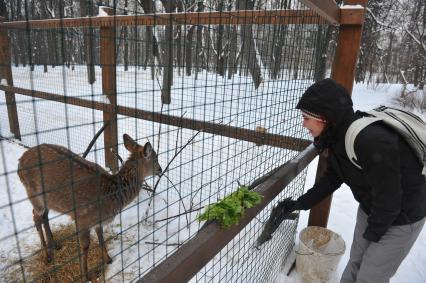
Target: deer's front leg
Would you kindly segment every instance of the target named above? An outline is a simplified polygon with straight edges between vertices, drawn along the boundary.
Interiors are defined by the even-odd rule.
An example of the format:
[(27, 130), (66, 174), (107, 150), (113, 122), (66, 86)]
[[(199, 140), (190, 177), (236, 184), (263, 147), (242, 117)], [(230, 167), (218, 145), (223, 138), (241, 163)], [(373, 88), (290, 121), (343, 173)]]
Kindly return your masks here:
[(90, 231), (89, 229), (85, 229), (81, 231), (80, 230), (79, 239), (80, 239), (81, 253), (80, 264), (81, 268), (82, 282), (88, 282), (86, 281), (96, 282), (97, 280), (96, 274), (93, 272), (88, 273), (88, 266), (87, 262), (88, 254), (90, 243)]
[(105, 263), (110, 264), (112, 263), (112, 260), (107, 251), (103, 236), (103, 230), (101, 225), (99, 225), (95, 228), (98, 238), (99, 244), (101, 248), (102, 252), (103, 260)]

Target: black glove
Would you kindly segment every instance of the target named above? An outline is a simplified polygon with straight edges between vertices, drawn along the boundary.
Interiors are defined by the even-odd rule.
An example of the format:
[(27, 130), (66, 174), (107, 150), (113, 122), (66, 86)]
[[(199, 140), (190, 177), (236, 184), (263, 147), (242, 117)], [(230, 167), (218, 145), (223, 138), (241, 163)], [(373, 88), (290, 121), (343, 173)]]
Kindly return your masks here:
[(291, 200), (291, 197), (284, 200), (279, 202), (278, 202), (276, 206), (273, 208), (270, 216), (264, 227), (263, 231), (257, 240), (257, 245), (258, 247), (264, 243), (264, 242), (269, 241), (272, 237), (272, 235), (282, 222), (283, 220), (288, 219), (295, 220), (299, 214), (295, 213), (291, 213), (294, 211), (300, 209), (298, 201)]
[(290, 199), (292, 198), (288, 198), (281, 201), (280, 200), (274, 208), (276, 210), (277, 210), (282, 214), (286, 215), (294, 211), (299, 209), (299, 205), (297, 201)]

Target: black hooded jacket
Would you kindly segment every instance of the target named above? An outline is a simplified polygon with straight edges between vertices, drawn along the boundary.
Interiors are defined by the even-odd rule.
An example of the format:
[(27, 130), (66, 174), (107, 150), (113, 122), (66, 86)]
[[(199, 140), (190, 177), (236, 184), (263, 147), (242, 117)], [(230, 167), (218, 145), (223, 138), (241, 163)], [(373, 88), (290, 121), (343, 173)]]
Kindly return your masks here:
[(360, 204), (361, 209), (368, 215), (368, 225), (363, 237), (368, 240), (377, 242), (391, 225), (402, 225), (417, 222), (426, 216), (426, 190), (425, 177), (421, 174), (423, 164), (419, 161), (411, 147), (396, 132), (379, 122), (372, 124), (361, 131), (355, 140), (354, 149), (362, 170), (359, 169), (350, 162), (345, 149), (345, 135), (348, 128), (351, 123), (362, 116), (361, 112), (354, 113), (350, 96), (344, 88), (330, 79), (326, 79), (311, 86), (303, 95), (296, 108), (323, 115), (328, 122), (326, 128), (320, 136), (314, 140), (314, 144), (321, 150), (328, 149), (328, 162), (326, 172), (314, 186), (298, 199), (299, 208), (307, 210), (330, 195), (344, 183), (350, 187), (355, 198)]

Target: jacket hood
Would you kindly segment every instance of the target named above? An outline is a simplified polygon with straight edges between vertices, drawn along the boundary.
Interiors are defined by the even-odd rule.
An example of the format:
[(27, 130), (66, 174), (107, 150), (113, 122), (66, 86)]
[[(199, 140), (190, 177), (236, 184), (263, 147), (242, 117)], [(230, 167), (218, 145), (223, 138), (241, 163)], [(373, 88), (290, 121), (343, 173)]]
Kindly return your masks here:
[(321, 134), (320, 139), (328, 145), (338, 138), (345, 134), (347, 129), (355, 118), (352, 100), (349, 94), (343, 86), (328, 78), (315, 83), (308, 88), (303, 95), (296, 106), (297, 109), (304, 110), (321, 116), (325, 118), (327, 122), (326, 130)]

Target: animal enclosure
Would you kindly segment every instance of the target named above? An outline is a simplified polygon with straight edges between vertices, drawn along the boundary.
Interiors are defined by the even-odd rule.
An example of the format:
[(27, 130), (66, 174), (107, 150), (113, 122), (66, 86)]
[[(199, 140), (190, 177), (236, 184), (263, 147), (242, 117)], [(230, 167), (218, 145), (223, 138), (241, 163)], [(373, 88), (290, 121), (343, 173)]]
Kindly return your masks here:
[[(83, 260), (78, 248), (81, 229), (64, 236), (63, 225), (75, 225), (68, 215), (51, 210), (48, 217), (55, 240), (63, 243), (74, 236), (77, 242), (75, 253), (64, 262), (56, 256), (60, 251), (53, 250), (52, 261), (38, 269), (32, 268), (32, 262), (42, 260), (44, 255), (32, 217), (32, 203), (18, 176), (18, 161), (27, 148), (45, 144), (58, 145), (103, 167), (92, 174), (116, 178), (128, 155), (122, 136), (126, 133), (141, 145), (149, 142), (157, 154), (163, 174), (146, 178), (128, 205), (113, 207), (117, 210), (109, 225), (104, 225), (105, 242), (112, 264), (96, 254), (89, 265), (89, 271), (95, 271), (97, 277), (107, 282), (158, 282), (180, 270), (177, 281), (206, 282), (272, 282), (293, 248), (297, 221), (285, 221), (267, 244), (256, 250), (255, 243), (274, 204), (286, 197), (298, 198), (303, 192), (307, 164), (315, 157), (307, 132), (302, 129), (301, 117), (294, 108), (302, 93), (324, 70), (323, 54), (328, 26), (333, 23), (361, 29), (363, 8), (341, 9), (327, 2), (332, 9), (306, 1), (311, 9), (297, 1), (278, 1), (255, 6), (253, 1), (162, 1), (163, 7), (139, 7), (137, 2), (124, 7), (114, 1), (114, 8), (100, 7), (97, 15), (78, 18), (60, 4), (56, 6), (58, 18), (47, 19), (26, 7), (24, 21), (4, 21), (0, 24), (1, 62), (0, 107), (0, 184), (3, 196), (0, 201), (0, 255), (3, 259), (0, 268), (4, 278), (25, 282), (80, 281)], [(235, 191), (240, 184), (249, 185), (276, 168), (273, 176), (254, 188), (262, 193), (263, 201), (259, 207), (248, 212), (239, 225), (223, 231), (214, 223), (199, 222), (196, 217), (206, 207)], [(53, 190), (42, 179), (40, 197), (63, 190), (67, 185), (59, 183)], [(73, 174), (72, 164), (67, 180), (77, 191), (79, 180)], [(97, 239), (93, 233), (88, 258), (99, 249)], [(65, 279), (61, 278), (71, 263), (77, 264), (75, 273)], [(168, 269), (164, 265), (171, 257), (180, 266)], [(118, 197), (127, 198), (126, 186), (119, 185)], [(335, 78), (344, 80), (334, 66)], [(77, 202), (68, 214), (76, 213)], [(72, 163), (74, 159), (67, 155), (65, 161)], [(39, 155), (39, 165), (46, 161)], [(335, 64), (343, 65), (336, 56)], [(103, 203), (99, 197), (94, 203)]]

